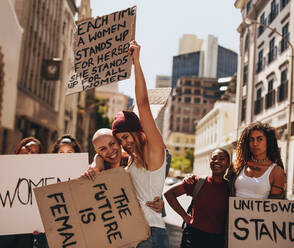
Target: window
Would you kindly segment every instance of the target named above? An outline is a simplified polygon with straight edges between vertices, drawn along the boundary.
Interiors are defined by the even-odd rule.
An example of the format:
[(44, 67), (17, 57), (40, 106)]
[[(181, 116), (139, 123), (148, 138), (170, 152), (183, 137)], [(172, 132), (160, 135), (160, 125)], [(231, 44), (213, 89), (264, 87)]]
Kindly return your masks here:
[(200, 95), (201, 93), (200, 89), (196, 89), (195, 91), (194, 89), (194, 95)]
[(246, 98), (242, 100), (241, 111), (241, 122), (244, 121), (245, 121), (246, 115)]
[(181, 97), (179, 97), (178, 100), (178, 102), (181, 102)]
[(271, 5), (271, 10), (269, 14), (268, 19), (269, 24), (271, 24), (276, 17), (278, 13), (278, 9), (277, 7), (276, 0), (272, 0)]
[(195, 81), (194, 84), (194, 86), (199, 87), (200, 85), (200, 81)]
[(243, 72), (243, 85), (244, 87), (247, 83), (248, 77), (248, 65), (246, 65), (248, 64), (244, 65)]
[(284, 7), (288, 4), (289, 0), (280, 0), (280, 10), (284, 9)]
[(264, 31), (265, 27), (263, 26), (264, 24), (265, 26), (266, 24), (265, 13), (263, 13), (260, 17), (260, 22), (262, 25), (259, 25), (258, 32), (258, 36), (260, 36)]
[(288, 70), (287, 68), (285, 69), (281, 72), (281, 83), (279, 87), (278, 88), (278, 102), (280, 102), (286, 100), (288, 95), (288, 82), (287, 78)]
[(272, 79), (268, 81), (268, 92), (272, 91), (273, 89), (273, 79)]
[(191, 82), (192, 81), (188, 80), (184, 82), (186, 83), (183, 85), (187, 86), (191, 86)]
[(256, 94), (256, 100), (254, 106), (254, 113), (255, 115), (260, 113), (262, 110), (262, 108), (263, 98), (261, 97), (262, 93), (262, 88), (258, 88), (260, 89), (257, 89)]
[(186, 94), (191, 94), (191, 89), (185, 89), (184, 92)]
[(273, 86), (274, 80), (272, 79), (268, 81), (268, 93), (266, 95), (266, 106), (264, 107), (269, 108), (275, 104), (275, 89), (274, 91)]
[(289, 39), (289, 23), (287, 23), (282, 29), (282, 33), (283, 37), (284, 37), (286, 38), (281, 40), (280, 45), (280, 53), (281, 53), (287, 49), (289, 45), (288, 44), (286, 40), (284, 39), (290, 40)]
[(191, 102), (191, 98), (189, 97), (185, 97), (184, 100), (185, 103), (190, 103)]
[(272, 62), (275, 58), (276, 53), (275, 44), (275, 38), (273, 38), (270, 40), (269, 47), (268, 60), (268, 64)]
[(259, 51), (258, 56), (258, 61), (256, 67), (256, 73), (260, 73), (258, 72), (262, 71), (263, 67), (264, 67), (263, 58), (263, 49)]
[(200, 103), (200, 98), (194, 98), (194, 103)]
[(248, 14), (251, 7), (252, 0), (251, 0), (247, 3), (246, 8), (246, 16)]

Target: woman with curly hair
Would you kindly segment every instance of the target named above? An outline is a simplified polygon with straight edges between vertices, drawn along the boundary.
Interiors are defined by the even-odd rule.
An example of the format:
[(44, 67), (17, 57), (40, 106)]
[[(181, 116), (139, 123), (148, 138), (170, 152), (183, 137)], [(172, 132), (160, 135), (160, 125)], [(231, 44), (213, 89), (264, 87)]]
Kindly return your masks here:
[(53, 145), (52, 153), (80, 153), (81, 151), (81, 147), (78, 141), (74, 137), (69, 134), (65, 134), (58, 138), (57, 140)]
[(237, 144), (236, 153), (236, 159), (233, 166), (230, 169), (227, 176), (231, 185), (231, 195), (234, 196), (248, 198), (260, 198), (264, 199), (269, 198), (273, 198), (280, 199), (285, 198), (285, 192), (284, 188), (285, 184), (285, 176), (284, 169), (277, 141), (276, 130), (267, 123), (257, 122), (251, 124), (243, 130)]

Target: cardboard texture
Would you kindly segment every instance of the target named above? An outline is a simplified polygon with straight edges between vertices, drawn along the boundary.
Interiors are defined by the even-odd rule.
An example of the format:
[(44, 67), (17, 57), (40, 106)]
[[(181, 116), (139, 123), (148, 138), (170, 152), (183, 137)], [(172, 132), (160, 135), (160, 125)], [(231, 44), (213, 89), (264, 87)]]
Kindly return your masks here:
[(37, 229), (40, 232), (44, 232), (43, 226), (33, 192), (33, 188), (47, 185), (79, 177), (81, 173), (87, 169), (88, 165), (88, 153), (77, 153), (75, 154), (45, 154), (23, 155), (1, 155), (0, 158), (1, 169), (0, 178), (0, 219), (2, 224), (0, 224), (0, 235), (30, 233)]
[(229, 208), (229, 248), (246, 248), (250, 247), (267, 248), (294, 248), (294, 201), (265, 199), (251, 199), (234, 197), (230, 197)]
[(136, 197), (136, 193), (129, 174), (122, 168), (116, 168), (99, 173), (94, 181), (89, 180), (84, 178), (38, 188), (34, 189), (41, 217), (45, 228), (46, 234), (50, 247), (77, 247), (81, 248), (104, 247), (134, 247), (142, 240), (149, 238), (150, 229), (143, 212)]
[(74, 67), (66, 88), (66, 95), (86, 90), (107, 84), (116, 82), (130, 78), (131, 73), (132, 59), (128, 52), (130, 41), (135, 38), (135, 30), (136, 6), (119, 11), (100, 17), (86, 19), (78, 22), (75, 34), (74, 35)]

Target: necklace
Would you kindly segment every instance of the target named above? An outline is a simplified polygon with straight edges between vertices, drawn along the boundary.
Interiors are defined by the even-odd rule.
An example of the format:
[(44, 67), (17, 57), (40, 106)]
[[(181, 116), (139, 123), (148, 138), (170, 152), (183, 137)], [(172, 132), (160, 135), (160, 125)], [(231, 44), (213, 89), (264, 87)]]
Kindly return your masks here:
[(261, 168), (260, 167), (250, 166), (252, 165), (247, 165), (247, 166), (250, 170), (261, 171)]
[(267, 157), (263, 159), (257, 160), (259, 159), (255, 159), (252, 155), (251, 160), (254, 162), (260, 164), (264, 163), (268, 161), (270, 160), (267, 158)]

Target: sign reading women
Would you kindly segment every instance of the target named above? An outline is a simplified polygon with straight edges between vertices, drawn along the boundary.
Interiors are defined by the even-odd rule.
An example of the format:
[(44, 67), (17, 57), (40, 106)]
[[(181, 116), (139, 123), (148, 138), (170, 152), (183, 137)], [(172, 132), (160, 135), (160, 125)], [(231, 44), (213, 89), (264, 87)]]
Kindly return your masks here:
[(70, 154), (45, 154), (5, 155), (1, 155), (0, 158), (1, 169), (0, 178), (0, 217), (1, 223), (6, 223), (0, 225), (0, 235), (18, 234), (25, 233), (32, 233), (35, 229), (42, 233), (44, 230), (38, 210), (35, 198), (33, 194), (33, 190), (35, 187), (39, 187), (66, 181), (80, 176), (88, 167), (88, 153), (72, 153)]
[(132, 59), (128, 52), (130, 42), (135, 36), (135, 28), (136, 6), (100, 17), (86, 19), (78, 22), (76, 32), (74, 35), (74, 69), (67, 85), (67, 94), (73, 93), (116, 82), (129, 78), (131, 74)]

